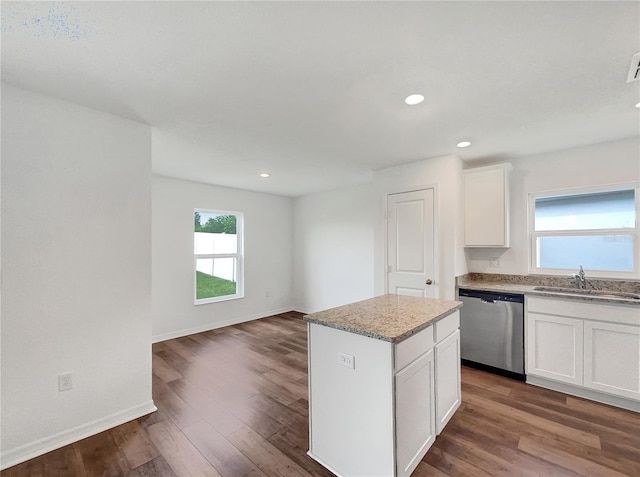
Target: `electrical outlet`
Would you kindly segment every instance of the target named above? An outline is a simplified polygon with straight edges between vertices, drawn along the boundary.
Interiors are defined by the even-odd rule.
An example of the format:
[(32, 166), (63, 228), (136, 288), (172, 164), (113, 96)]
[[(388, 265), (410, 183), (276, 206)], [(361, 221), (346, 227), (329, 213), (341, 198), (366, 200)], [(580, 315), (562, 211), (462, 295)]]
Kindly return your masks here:
[(490, 258), (490, 268), (501, 268), (500, 259), (499, 257), (494, 257)]
[(348, 368), (355, 369), (355, 360), (354, 356), (339, 352), (338, 354), (338, 358), (339, 364)]
[(70, 372), (68, 373), (58, 375), (58, 391), (60, 392), (73, 389), (73, 373)]

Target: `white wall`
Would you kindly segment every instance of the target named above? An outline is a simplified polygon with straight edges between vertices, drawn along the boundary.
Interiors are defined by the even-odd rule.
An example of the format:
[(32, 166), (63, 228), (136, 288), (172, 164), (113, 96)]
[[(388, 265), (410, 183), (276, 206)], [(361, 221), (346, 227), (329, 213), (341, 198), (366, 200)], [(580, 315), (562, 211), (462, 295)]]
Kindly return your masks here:
[[(150, 187), (151, 139), (149, 127), (100, 112), (2, 85), (2, 310), (2, 442), (2, 466), (5, 467), (155, 410), (151, 392), (151, 317), (150, 313), (151, 213)], [(57, 374), (74, 372), (74, 389), (62, 393), (57, 391)]]
[(296, 310), (309, 313), (373, 297), (373, 267), (374, 239), (373, 220), (375, 204), (375, 197), (371, 186), (367, 185), (324, 192), (296, 198), (294, 202), (294, 258), (293, 303)]
[(375, 228), (375, 256), (374, 263), (375, 295), (384, 294), (386, 272), (385, 253), (385, 244), (386, 222), (384, 215), (387, 194), (415, 190), (435, 186), (436, 216), (436, 266), (440, 274), (436, 281), (438, 298), (451, 299), (455, 298), (455, 276), (466, 273), (466, 266), (462, 244), (462, 179), (461, 175), (462, 163), (458, 157), (450, 155), (381, 170), (374, 173), (374, 189), (376, 205)]
[[(514, 274), (528, 274), (528, 251), (527, 220), (528, 194), (534, 192), (627, 182), (640, 180), (640, 140), (636, 138), (610, 142), (519, 158), (509, 161), (513, 166), (510, 179), (510, 195), (511, 247), (507, 249), (465, 249), (469, 272), (475, 272)], [(500, 257), (500, 268), (489, 267), (491, 257)]]
[(385, 211), (387, 194), (414, 190), (429, 187), (435, 187), (436, 208), (437, 264), (439, 275), (437, 282), (439, 298), (453, 299), (455, 295), (455, 276), (466, 273), (466, 266), (462, 244), (462, 206), (460, 198), (462, 193), (461, 160), (455, 156), (445, 156), (406, 165), (375, 171), (371, 185), (347, 188), (296, 198), (294, 204), (295, 241), (294, 258), (294, 308), (301, 311), (312, 312), (372, 297), (385, 293), (386, 267), (385, 263), (386, 231)]
[[(292, 198), (204, 184), (159, 176), (152, 176), (152, 294), (153, 340), (158, 341), (211, 329), (291, 310), (292, 251), (293, 247), (292, 214)], [(244, 216), (245, 283), (244, 298), (194, 306), (194, 247), (193, 216), (195, 208), (242, 212)]]

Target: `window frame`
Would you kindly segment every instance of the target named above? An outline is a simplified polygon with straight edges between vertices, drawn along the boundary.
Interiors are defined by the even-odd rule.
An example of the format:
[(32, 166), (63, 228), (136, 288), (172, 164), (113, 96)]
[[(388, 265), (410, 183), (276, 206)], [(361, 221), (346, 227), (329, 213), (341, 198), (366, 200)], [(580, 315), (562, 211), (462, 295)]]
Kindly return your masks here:
[[(194, 305), (200, 305), (244, 298), (244, 215), (242, 212), (200, 208), (194, 208), (193, 217), (197, 213), (203, 214), (230, 215), (236, 216), (236, 234), (237, 240), (236, 253), (210, 254), (196, 254), (194, 249), (192, 249), (194, 258), (193, 263), (193, 291)], [(236, 293), (232, 295), (226, 295), (197, 299), (197, 263), (198, 259), (210, 259), (223, 258), (235, 258), (236, 286)], [(195, 229), (193, 232), (193, 238), (195, 238)]]
[[(552, 190), (539, 192), (532, 192), (528, 194), (528, 230), (529, 274), (536, 275), (568, 275), (576, 272), (580, 264), (576, 264), (574, 269), (541, 268), (537, 266), (538, 254), (538, 238), (542, 237), (620, 235), (626, 235), (631, 237), (633, 242), (632, 247), (634, 254), (632, 271), (586, 270), (589, 277), (597, 278), (640, 279), (640, 252), (638, 248), (640, 240), (640, 182), (630, 182), (604, 185)], [(541, 198), (569, 196), (621, 191), (623, 190), (634, 190), (635, 206), (635, 228), (584, 229), (539, 231), (535, 231), (535, 200)]]

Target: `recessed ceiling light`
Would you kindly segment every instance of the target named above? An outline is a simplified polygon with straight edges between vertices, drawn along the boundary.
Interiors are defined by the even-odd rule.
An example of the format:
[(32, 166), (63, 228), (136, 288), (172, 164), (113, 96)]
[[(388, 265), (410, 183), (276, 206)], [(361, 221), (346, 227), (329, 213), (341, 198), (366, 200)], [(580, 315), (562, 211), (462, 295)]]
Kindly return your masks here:
[(270, 174), (268, 173), (262, 173), (261, 172), (260, 177), (265, 178), (271, 177), (270, 176)]
[(415, 105), (419, 104), (424, 101), (424, 96), (420, 94), (413, 94), (409, 96), (405, 99), (405, 103), (409, 105)]
[(456, 146), (459, 148), (465, 148), (470, 146), (471, 144), (471, 142), (467, 141), (461, 141), (463, 142), (459, 142)]
[(639, 101), (636, 105), (635, 103), (635, 107), (637, 108), (640, 108), (640, 103)]

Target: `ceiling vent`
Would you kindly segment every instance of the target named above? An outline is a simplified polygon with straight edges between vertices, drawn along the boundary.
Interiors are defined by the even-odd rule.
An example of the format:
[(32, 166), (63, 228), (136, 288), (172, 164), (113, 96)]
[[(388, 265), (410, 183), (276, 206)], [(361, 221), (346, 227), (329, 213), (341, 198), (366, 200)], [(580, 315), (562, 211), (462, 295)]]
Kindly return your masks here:
[(640, 52), (633, 55), (627, 79), (627, 83), (640, 80)]

